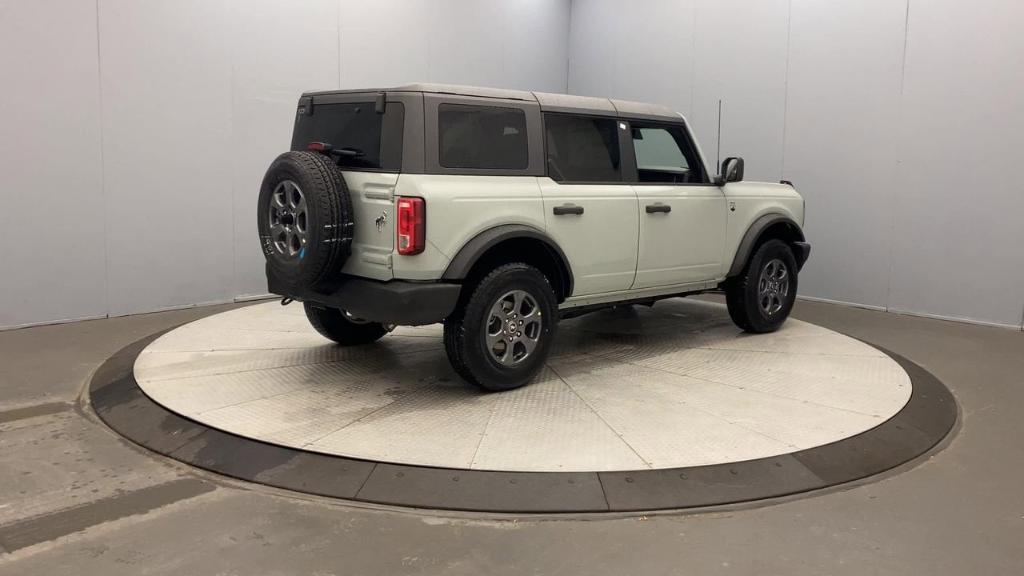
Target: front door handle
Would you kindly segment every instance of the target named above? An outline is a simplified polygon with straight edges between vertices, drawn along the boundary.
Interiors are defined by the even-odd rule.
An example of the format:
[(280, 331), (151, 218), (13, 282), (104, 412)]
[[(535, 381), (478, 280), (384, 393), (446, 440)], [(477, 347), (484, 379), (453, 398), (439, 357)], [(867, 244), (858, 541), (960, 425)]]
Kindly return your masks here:
[(671, 206), (665, 204), (657, 203), (650, 205), (646, 205), (645, 209), (647, 214), (658, 213), (667, 213), (671, 212)]
[(553, 207), (553, 211), (554, 215), (582, 215), (584, 212), (584, 207), (573, 204), (564, 204), (562, 205)]

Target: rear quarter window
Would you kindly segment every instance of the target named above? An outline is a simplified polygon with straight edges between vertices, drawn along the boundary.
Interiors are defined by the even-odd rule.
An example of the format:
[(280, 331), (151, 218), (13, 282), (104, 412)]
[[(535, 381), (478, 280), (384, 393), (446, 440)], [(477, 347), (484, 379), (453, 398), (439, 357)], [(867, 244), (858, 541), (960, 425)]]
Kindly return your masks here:
[(506, 170), (523, 170), (527, 168), (529, 161), (527, 131), (525, 114), (521, 109), (457, 104), (441, 104), (438, 109), (439, 165), (445, 168)]

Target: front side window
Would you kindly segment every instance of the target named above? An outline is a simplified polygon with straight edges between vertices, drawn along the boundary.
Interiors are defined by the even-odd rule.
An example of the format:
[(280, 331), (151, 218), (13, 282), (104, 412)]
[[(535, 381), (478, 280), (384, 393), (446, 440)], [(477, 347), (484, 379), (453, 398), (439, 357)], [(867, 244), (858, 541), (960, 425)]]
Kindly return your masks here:
[(694, 149), (690, 145), (683, 129), (678, 126), (646, 126), (633, 124), (631, 133), (637, 168), (638, 181), (642, 183), (696, 183), (705, 181)]
[(399, 170), (401, 162), (402, 128), (405, 108), (399, 103), (389, 104), (384, 114), (376, 113), (374, 101), (353, 103), (320, 104), (314, 105), (312, 116), (300, 114), (297, 118), (293, 134), (292, 150), (305, 150), (310, 142), (322, 142), (330, 144), (335, 150), (346, 150), (350, 153), (338, 156), (339, 165), (347, 168), (379, 170)]
[(504, 170), (525, 170), (528, 165), (528, 149), (525, 112), (521, 109), (453, 104), (441, 104), (439, 108), (438, 126), (439, 140), (439, 164), (445, 168)]
[(622, 179), (617, 127), (614, 119), (558, 114), (546, 114), (545, 119), (548, 176), (559, 182), (618, 182)]

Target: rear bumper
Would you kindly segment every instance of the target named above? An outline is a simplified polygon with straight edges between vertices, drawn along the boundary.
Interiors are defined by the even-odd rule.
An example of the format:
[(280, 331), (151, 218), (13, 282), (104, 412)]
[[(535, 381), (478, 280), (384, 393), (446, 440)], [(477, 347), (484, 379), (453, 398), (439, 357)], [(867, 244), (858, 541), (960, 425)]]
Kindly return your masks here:
[(810, 244), (806, 242), (793, 242), (794, 251), (794, 255), (797, 265), (798, 270), (802, 269), (802, 268), (808, 259), (810, 254), (811, 248)]
[(441, 321), (455, 309), (461, 289), (461, 284), (437, 282), (416, 282), (395, 280), (384, 282), (355, 277), (344, 277), (333, 290), (326, 293), (312, 290), (292, 290), (279, 282), (268, 272), (268, 287), (270, 292), (299, 301), (315, 303), (342, 309), (359, 318), (380, 323), (402, 325), (425, 325)]

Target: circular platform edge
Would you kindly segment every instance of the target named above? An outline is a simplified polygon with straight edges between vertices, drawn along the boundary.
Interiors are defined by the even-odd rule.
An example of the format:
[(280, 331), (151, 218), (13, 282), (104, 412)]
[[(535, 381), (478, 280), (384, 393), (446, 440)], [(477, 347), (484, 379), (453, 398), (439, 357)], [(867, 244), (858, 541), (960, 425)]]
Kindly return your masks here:
[(605, 472), (496, 472), (383, 463), (305, 451), (262, 442), (214, 429), (170, 411), (149, 398), (138, 385), (133, 374), (134, 361), (144, 348), (170, 328), (138, 340), (115, 353), (98, 368), (88, 385), (89, 402), (102, 421), (122, 436), (147, 449), (195, 467), (231, 477), (283, 489), (348, 500), (415, 508), (499, 513), (566, 513), (629, 512), (697, 508), (749, 502), (810, 492), (880, 474), (924, 454), (941, 442), (957, 423), (958, 411), (954, 396), (937, 378), (913, 361), (869, 343), (895, 360), (909, 375), (913, 388), (909, 401), (896, 415), (868, 431), (835, 442), (783, 455), (725, 464), (666, 469)]

